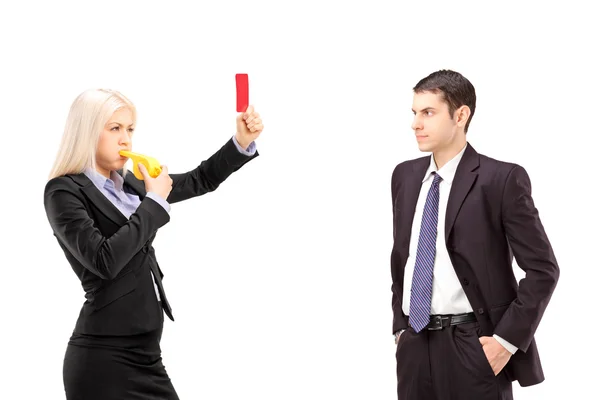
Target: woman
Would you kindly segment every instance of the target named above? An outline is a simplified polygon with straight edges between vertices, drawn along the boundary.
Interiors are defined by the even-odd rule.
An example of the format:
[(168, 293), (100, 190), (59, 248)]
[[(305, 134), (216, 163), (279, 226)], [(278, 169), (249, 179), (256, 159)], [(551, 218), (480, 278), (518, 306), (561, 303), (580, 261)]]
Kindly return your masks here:
[(170, 204), (201, 195), (214, 190), (231, 174), (258, 155), (254, 141), (264, 129), (261, 119), (251, 106), (237, 117), (237, 133), (213, 155), (190, 172), (169, 175), (166, 165), (158, 177), (152, 178), (144, 167), (140, 165), (144, 180), (139, 180), (124, 167), (127, 159), (119, 155), (120, 150), (132, 151), (132, 141), (136, 120), (136, 108), (126, 97), (116, 91), (104, 90), (89, 90), (77, 97), (70, 110), (60, 148), (44, 192), (44, 203), (48, 219), (54, 234), (72, 268), (80, 280), (86, 297), (67, 347), (63, 368), (63, 377), (67, 399), (179, 399), (162, 363), (160, 344), (164, 318), (163, 311), (173, 321), (172, 312), (162, 285), (163, 274), (156, 260), (152, 243), (158, 229), (169, 221)]

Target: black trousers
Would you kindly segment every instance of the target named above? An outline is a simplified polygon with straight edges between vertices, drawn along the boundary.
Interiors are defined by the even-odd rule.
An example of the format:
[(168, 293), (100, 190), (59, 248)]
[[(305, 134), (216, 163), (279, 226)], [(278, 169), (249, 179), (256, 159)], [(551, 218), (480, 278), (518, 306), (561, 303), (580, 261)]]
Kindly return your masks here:
[(398, 400), (513, 400), (512, 384), (503, 370), (496, 377), (486, 357), (479, 339), (481, 333), (478, 322), (470, 322), (445, 328), (441, 330), (423, 330), (417, 334), (411, 327), (403, 332), (398, 342), (396, 356), (397, 362)]
[(162, 327), (155, 331), (133, 336), (102, 336), (80, 335), (74, 334), (68, 344), (63, 365), (63, 376), (66, 400), (126, 400), (142, 399), (179, 400), (178, 396), (162, 362), (160, 344), (162, 333)]

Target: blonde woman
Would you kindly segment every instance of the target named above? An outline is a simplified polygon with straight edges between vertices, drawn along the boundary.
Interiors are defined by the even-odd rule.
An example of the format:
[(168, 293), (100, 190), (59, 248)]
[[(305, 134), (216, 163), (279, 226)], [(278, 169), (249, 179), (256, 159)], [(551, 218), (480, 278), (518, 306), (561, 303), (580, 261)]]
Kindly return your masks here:
[(127, 159), (119, 155), (120, 150), (131, 151), (136, 121), (136, 109), (132, 102), (117, 91), (101, 90), (87, 90), (77, 97), (71, 107), (59, 151), (44, 192), (44, 205), (51, 228), (70, 265), (81, 282), (86, 297), (67, 347), (63, 367), (63, 378), (67, 399), (179, 399), (162, 362), (160, 344), (164, 318), (163, 312), (173, 321), (173, 315), (162, 284), (163, 274), (156, 260), (152, 243), (158, 229), (169, 222), (170, 205), (214, 190), (231, 174), (258, 155), (254, 141), (263, 130), (262, 120), (252, 107), (237, 116), (237, 133), (193, 171), (171, 175), (163, 164), (160, 176), (151, 178), (144, 166), (139, 167), (145, 179), (139, 180), (124, 167)]

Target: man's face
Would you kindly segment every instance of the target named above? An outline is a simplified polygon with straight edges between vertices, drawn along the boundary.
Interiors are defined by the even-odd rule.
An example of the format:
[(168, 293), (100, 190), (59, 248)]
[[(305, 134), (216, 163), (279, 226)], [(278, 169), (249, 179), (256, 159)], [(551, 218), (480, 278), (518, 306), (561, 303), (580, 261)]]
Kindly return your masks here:
[(457, 136), (457, 134), (460, 130), (456, 120), (450, 116), (448, 106), (442, 99), (442, 93), (437, 94), (430, 92), (421, 92), (414, 94), (412, 109), (415, 116), (411, 127), (414, 130), (420, 151), (425, 152), (435, 152), (451, 147)]

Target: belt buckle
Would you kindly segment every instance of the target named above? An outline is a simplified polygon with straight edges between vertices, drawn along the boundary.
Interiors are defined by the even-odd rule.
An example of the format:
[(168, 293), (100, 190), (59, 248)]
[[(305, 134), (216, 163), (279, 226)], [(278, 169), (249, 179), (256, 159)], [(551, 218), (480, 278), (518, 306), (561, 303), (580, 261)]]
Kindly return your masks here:
[(429, 330), (442, 330), (443, 328), (442, 323), (443, 317), (438, 315), (437, 315), (433, 317), (433, 321), (430, 322), (430, 325), (433, 324), (433, 326), (429, 326), (428, 329)]

